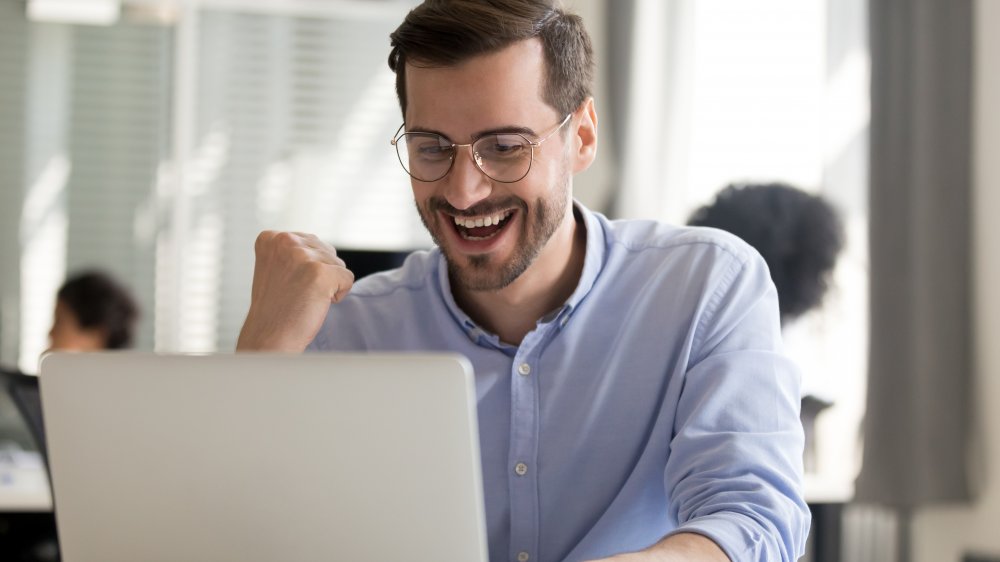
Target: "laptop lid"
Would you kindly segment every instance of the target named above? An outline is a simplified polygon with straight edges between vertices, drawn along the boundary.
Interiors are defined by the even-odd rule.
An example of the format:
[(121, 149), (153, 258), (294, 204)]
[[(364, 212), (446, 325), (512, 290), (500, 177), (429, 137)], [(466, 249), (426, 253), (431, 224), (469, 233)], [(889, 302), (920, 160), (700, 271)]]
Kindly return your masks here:
[(61, 551), (65, 562), (164, 561), (436, 561), (446, 560), (486, 562), (487, 556), (474, 383), (469, 363), (461, 356), (422, 354), (253, 354), (189, 356), (118, 353), (114, 354), (50, 354), (42, 360), (40, 378)]

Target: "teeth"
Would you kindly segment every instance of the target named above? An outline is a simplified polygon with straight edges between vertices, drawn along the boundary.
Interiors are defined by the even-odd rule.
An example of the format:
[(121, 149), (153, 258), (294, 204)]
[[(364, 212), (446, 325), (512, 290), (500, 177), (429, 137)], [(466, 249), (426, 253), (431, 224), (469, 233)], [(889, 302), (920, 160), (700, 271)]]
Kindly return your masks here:
[(500, 222), (508, 217), (513, 211), (510, 210), (499, 213), (483, 217), (471, 218), (466, 218), (454, 217), (455, 224), (467, 228), (474, 228), (488, 226), (499, 225)]

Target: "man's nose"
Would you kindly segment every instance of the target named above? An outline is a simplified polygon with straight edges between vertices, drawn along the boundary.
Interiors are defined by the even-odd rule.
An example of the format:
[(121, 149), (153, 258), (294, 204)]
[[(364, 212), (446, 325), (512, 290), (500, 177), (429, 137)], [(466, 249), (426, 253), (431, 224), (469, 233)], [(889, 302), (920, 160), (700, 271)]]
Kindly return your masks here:
[(492, 184), (490, 180), (477, 166), (474, 160), (477, 157), (471, 146), (461, 146), (455, 155), (455, 160), (451, 170), (444, 180), (446, 189), (445, 196), (448, 202), (457, 209), (462, 210), (469, 208), (489, 197), (492, 191)]

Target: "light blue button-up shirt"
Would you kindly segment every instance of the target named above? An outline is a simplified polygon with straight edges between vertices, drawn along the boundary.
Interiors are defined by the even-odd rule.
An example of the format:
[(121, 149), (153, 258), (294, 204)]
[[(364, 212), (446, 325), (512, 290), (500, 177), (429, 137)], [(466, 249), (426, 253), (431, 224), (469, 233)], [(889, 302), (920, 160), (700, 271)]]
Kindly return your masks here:
[(717, 230), (678, 228), (651, 221), (611, 221), (576, 204), (576, 215), (588, 231), (585, 262), (579, 285), (564, 306), (540, 320), (519, 346), (505, 344), (472, 321), (453, 299), (444, 258), (438, 249), (409, 256), (402, 268), (360, 280), (344, 300), (333, 306), (310, 350), (452, 351), (469, 357), (475, 372), (490, 561), (583, 561), (646, 548), (669, 534), (686, 531), (709, 536), (735, 561), (790, 561), (803, 554), (810, 516), (801, 493), (803, 433), (799, 418), (799, 374), (782, 352), (776, 294), (763, 259), (741, 240)]

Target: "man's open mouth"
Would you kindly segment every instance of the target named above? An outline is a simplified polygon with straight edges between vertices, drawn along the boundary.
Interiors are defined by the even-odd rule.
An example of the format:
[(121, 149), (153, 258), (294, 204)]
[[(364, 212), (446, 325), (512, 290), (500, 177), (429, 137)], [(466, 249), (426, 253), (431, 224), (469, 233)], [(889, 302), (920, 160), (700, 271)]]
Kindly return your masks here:
[(453, 217), (456, 229), (461, 237), (466, 240), (475, 241), (487, 240), (496, 236), (507, 224), (515, 212), (514, 208), (492, 214), (475, 217)]

